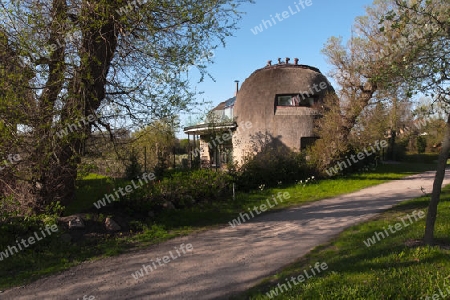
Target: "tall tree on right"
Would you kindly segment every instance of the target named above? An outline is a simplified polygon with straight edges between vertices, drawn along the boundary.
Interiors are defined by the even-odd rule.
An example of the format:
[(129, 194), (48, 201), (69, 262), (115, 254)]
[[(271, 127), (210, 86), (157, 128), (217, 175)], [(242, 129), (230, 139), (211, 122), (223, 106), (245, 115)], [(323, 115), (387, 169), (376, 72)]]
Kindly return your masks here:
[[(402, 56), (402, 64), (407, 67), (398, 68), (394, 63), (392, 67), (392, 74), (401, 75), (407, 80), (411, 89), (430, 95), (435, 101), (450, 103), (450, 89), (448, 85), (450, 81), (450, 5), (449, 1), (431, 0), (415, 0), (407, 1), (395, 0), (395, 7), (380, 20), (380, 30), (384, 33), (392, 30), (402, 32), (409, 51)], [(450, 113), (447, 117), (444, 137), (438, 160), (431, 198), (429, 205), (424, 236), (424, 242), (430, 246), (434, 243), (434, 230), (443, 179), (445, 174), (445, 169), (450, 149)], [(413, 35), (415, 39), (408, 39), (409, 35)]]
[[(324, 113), (318, 132), (333, 132), (332, 137), (326, 142), (323, 135), (319, 145), (340, 145), (341, 153), (330, 153), (324, 165), (340, 155), (346, 150), (350, 136), (358, 126), (361, 116), (366, 108), (375, 100), (393, 103), (395, 98), (408, 99), (417, 92), (430, 96), (434, 101), (443, 104), (450, 102), (450, 69), (450, 2), (439, 0), (374, 0), (374, 4), (366, 8), (366, 15), (356, 19), (353, 30), (354, 34), (347, 45), (342, 45), (342, 39), (334, 37), (330, 38), (323, 51), (334, 68), (331, 75), (339, 86), (338, 95), (342, 102)], [(438, 162), (426, 224), (424, 239), (426, 244), (433, 244), (434, 228), (447, 159), (450, 149), (450, 113), (447, 118), (444, 137)]]
[[(327, 110), (333, 114), (336, 110), (339, 118), (328, 118), (340, 121), (336, 125), (329, 121), (327, 125), (341, 133), (332, 135), (338, 138), (341, 143), (348, 141), (350, 134), (357, 128), (359, 120), (364, 111), (373, 100), (386, 101), (393, 104), (395, 98), (408, 100), (415, 93), (419, 92), (431, 97), (435, 103), (445, 104), (450, 102), (450, 69), (450, 2), (438, 0), (374, 0), (374, 4), (366, 8), (366, 16), (358, 17), (353, 28), (354, 35), (346, 45), (341, 44), (342, 39), (331, 37), (325, 47), (324, 52), (334, 69), (332, 76), (340, 87), (338, 94), (344, 105), (340, 104), (337, 109)], [(437, 167), (426, 223), (424, 238), (426, 244), (433, 244), (435, 223), (447, 159), (450, 149), (450, 113), (446, 118), (445, 132)], [(328, 113), (326, 111), (323, 119), (326, 123)], [(324, 144), (333, 145), (333, 140)]]

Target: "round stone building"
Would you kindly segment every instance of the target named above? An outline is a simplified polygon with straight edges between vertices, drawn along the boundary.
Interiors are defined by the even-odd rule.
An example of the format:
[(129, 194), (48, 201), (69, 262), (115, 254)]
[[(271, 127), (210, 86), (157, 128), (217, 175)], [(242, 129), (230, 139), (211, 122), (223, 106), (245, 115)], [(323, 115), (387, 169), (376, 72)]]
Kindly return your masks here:
[[(220, 122), (215, 121), (213, 135), (219, 136), (218, 140), (211, 138), (211, 126), (206, 123), (185, 128), (186, 134), (199, 135), (202, 160), (209, 160), (210, 164), (217, 166), (222, 164), (232, 156), (235, 162), (240, 163), (245, 155), (258, 153), (262, 147), (271, 146), (281, 150), (300, 151), (310, 145), (318, 138), (314, 133), (315, 120), (320, 117), (320, 113), (325, 96), (329, 93), (334, 93), (334, 89), (319, 69), (310, 66), (298, 64), (298, 58), (291, 64), (289, 57), (284, 60), (278, 59), (278, 64), (272, 64), (270, 60), (266, 66), (253, 72), (243, 83), (236, 96), (220, 104), (211, 112)], [(231, 135), (229, 142), (219, 138), (226, 132)], [(228, 158), (222, 154), (225, 148)]]

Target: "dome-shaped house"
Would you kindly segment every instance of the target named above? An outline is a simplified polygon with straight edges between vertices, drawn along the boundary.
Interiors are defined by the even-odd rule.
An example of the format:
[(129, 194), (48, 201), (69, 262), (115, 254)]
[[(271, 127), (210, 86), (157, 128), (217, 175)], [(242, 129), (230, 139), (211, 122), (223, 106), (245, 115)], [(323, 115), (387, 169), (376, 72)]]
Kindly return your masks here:
[[(257, 152), (264, 146), (273, 146), (295, 151), (299, 151), (310, 145), (318, 138), (314, 133), (314, 120), (319, 117), (325, 96), (329, 93), (334, 93), (334, 89), (319, 69), (310, 66), (298, 64), (298, 59), (294, 59), (294, 63), (289, 63), (289, 58), (282, 62), (279, 58), (277, 64), (272, 64), (270, 60), (266, 66), (253, 72), (243, 83), (236, 96), (218, 105), (212, 112), (218, 122), (211, 122), (185, 128), (186, 133), (200, 136), (201, 160), (206, 160), (215, 165), (219, 165), (227, 161), (230, 156), (223, 153), (231, 153), (234, 160), (239, 163), (245, 155)], [(230, 134), (230, 139), (212, 139), (225, 134)]]

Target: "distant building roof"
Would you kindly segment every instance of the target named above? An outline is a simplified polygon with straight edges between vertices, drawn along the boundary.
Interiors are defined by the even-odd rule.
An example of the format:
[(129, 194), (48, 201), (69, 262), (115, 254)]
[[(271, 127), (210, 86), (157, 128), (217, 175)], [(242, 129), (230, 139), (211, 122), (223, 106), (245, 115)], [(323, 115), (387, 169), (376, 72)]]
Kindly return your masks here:
[(233, 97), (229, 99), (224, 102), (225, 103), (225, 107), (223, 108), (227, 108), (233, 106), (234, 106), (234, 104), (236, 100), (236, 96), (234, 97)]
[(236, 102), (236, 97), (233, 97), (229, 99), (220, 103), (213, 109), (211, 110), (214, 111), (223, 110), (230, 107), (234, 106), (235, 100)]
[(224, 110), (225, 108), (225, 102), (223, 102), (219, 103), (214, 109), (211, 110), (213, 111)]

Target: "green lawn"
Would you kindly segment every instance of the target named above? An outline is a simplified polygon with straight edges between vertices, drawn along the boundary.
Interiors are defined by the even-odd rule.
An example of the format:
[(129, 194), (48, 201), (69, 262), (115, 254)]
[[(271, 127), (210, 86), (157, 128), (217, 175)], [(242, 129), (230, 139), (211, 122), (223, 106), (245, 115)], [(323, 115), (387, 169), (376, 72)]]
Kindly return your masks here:
[[(373, 220), (347, 229), (331, 242), (316, 248), (311, 253), (274, 275), (266, 279), (260, 284), (235, 299), (271, 299), (266, 293), (270, 292), (274, 299), (371, 299), (375, 300), (384, 299), (444, 299), (439, 295), (441, 289), (442, 293), (448, 295), (447, 287), (450, 291), (450, 235), (450, 186), (446, 186), (443, 192), (438, 210), (438, 217), (435, 229), (436, 242), (442, 246), (429, 247), (421, 245), (420, 239), (424, 236), (425, 218), (415, 220), (412, 216), (413, 210), (426, 212), (429, 201), (429, 195), (405, 202), (389, 210)], [(375, 233), (383, 232), (385, 228), (393, 227), (409, 214), (413, 223), (406, 220), (408, 227), (404, 226), (399, 230), (383, 238), (379, 234), (380, 240), (368, 247), (364, 242), (368, 243), (367, 239), (373, 237)], [(308, 279), (301, 283), (297, 279), (296, 284), (292, 282), (292, 277), (296, 278), (306, 270), (311, 276), (310, 267), (317, 262), (326, 263), (328, 268), (316, 276)], [(292, 288), (280, 286), (290, 280)], [(275, 289), (279, 295), (275, 297)]]
[[(295, 206), (325, 198), (351, 192), (416, 173), (434, 169), (436, 165), (414, 164), (399, 164), (397, 165), (381, 165), (375, 170), (365, 173), (315, 182), (309, 182), (249, 193), (238, 193), (235, 200), (228, 200), (190, 209), (166, 211), (158, 215), (153, 219), (135, 221), (135, 227), (140, 229), (139, 232), (132, 231), (127, 233), (104, 236), (100, 238), (91, 238), (82, 242), (68, 244), (63, 242), (59, 236), (63, 234), (62, 229), (55, 235), (9, 257), (0, 262), (0, 289), (23, 284), (43, 276), (63, 270), (76, 265), (83, 261), (119, 254), (132, 248), (142, 248), (177, 236), (189, 234), (197, 231), (225, 225), (232, 220), (241, 212), (254, 205), (258, 205), (273, 194), (280, 192), (288, 192), (292, 196), (281, 205), (277, 205), (272, 209), (277, 210), (290, 206)], [(66, 215), (91, 209), (93, 203), (112, 188), (114, 184), (122, 186), (125, 181), (121, 180), (115, 182), (107, 178), (91, 175), (78, 183), (77, 199), (72, 206), (66, 208)], [(0, 237), (0, 251), (2, 251), (20, 236), (25, 237), (29, 236), (39, 227), (38, 223), (31, 227), (21, 221), (13, 224), (0, 224), (0, 229), (3, 233)], [(106, 217), (102, 213), (96, 212), (89, 215), (96, 220)]]
[(105, 193), (110, 192), (115, 185), (122, 184), (125, 180), (115, 180), (102, 175), (94, 174), (90, 174), (81, 180), (77, 180), (77, 184), (76, 201), (73, 202), (71, 206), (66, 207), (65, 215), (70, 215), (78, 213), (92, 208), (94, 202), (102, 198)]

